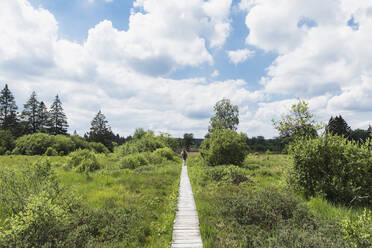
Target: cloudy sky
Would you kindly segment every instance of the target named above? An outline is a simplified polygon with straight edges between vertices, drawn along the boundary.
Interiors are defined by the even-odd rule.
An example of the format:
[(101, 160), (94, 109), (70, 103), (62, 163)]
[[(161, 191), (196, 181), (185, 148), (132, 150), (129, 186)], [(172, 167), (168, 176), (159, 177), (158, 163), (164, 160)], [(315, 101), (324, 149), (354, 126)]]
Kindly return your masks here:
[(269, 138), (277, 135), (271, 124), (271, 118), (280, 118), (298, 98), (308, 101), (318, 120), (327, 121), (331, 115), (342, 115), (353, 129), (360, 128), (366, 129), (372, 120), (372, 1), (336, 0), (99, 0), (0, 0), (0, 88), (7, 83), (15, 96), (20, 111), (33, 90), (37, 93), (38, 99), (50, 104), (57, 93), (60, 97), (70, 125), (70, 132), (76, 130), (81, 134), (87, 131), (95, 114), (102, 109), (114, 131), (126, 136), (132, 133), (137, 127), (170, 133), (177, 138), (190, 131), (197, 137), (205, 136), (215, 102), (225, 97), (240, 107), (240, 130), (251, 136), (262, 135)]

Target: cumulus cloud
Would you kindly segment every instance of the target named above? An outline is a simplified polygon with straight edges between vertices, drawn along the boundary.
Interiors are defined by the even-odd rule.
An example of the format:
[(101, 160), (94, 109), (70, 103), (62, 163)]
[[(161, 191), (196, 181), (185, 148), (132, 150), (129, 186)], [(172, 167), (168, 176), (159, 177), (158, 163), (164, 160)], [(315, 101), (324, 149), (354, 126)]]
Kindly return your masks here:
[(234, 63), (236, 65), (245, 61), (249, 58), (250, 58), (254, 55), (254, 51), (252, 51), (248, 49), (241, 49), (237, 50), (233, 50), (227, 51), (227, 52), (230, 62)]

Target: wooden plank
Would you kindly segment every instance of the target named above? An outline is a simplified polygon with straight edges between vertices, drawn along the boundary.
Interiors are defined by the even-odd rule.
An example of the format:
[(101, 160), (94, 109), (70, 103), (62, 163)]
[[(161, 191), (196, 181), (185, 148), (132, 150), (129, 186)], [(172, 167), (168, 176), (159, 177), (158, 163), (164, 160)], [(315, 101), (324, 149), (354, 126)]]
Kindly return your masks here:
[(188, 175), (187, 170), (187, 166), (183, 165), (182, 168), (180, 184), (179, 188), (178, 205), (174, 224), (173, 229), (172, 248), (202, 248), (203, 246), (199, 226), (199, 221), (197, 212), (190, 181)]

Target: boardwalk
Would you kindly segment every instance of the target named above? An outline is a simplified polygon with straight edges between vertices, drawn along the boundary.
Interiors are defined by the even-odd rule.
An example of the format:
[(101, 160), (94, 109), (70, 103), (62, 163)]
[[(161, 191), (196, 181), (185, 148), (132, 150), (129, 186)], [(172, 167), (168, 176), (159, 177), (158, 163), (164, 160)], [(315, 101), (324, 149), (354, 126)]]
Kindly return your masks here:
[(199, 229), (199, 221), (197, 213), (193, 195), (191, 186), (187, 171), (187, 166), (182, 166), (181, 178), (179, 190), (178, 206), (177, 210), (176, 217), (173, 229), (173, 233), (172, 248), (201, 248), (203, 247)]

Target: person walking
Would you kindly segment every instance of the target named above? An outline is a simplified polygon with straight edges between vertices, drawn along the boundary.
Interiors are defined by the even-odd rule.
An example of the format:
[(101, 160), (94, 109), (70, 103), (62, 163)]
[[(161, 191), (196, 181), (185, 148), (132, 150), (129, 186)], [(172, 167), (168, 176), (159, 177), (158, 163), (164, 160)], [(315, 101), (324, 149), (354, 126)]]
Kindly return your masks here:
[(186, 162), (187, 156), (188, 155), (185, 148), (182, 148), (181, 156), (182, 156), (183, 161), (183, 165), (186, 166)]

